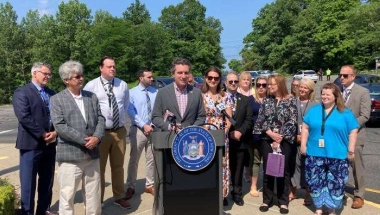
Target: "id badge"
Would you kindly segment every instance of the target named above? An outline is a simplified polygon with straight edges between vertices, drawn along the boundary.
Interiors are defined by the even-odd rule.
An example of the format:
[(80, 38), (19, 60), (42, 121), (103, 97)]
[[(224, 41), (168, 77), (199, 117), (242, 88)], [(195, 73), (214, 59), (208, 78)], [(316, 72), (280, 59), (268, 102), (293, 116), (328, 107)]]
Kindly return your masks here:
[(319, 139), (319, 146), (320, 148), (324, 148), (325, 146), (325, 144), (324, 139), (320, 138), (322, 139)]
[(113, 116), (112, 116), (111, 112), (108, 112), (107, 117), (108, 120), (113, 120)]

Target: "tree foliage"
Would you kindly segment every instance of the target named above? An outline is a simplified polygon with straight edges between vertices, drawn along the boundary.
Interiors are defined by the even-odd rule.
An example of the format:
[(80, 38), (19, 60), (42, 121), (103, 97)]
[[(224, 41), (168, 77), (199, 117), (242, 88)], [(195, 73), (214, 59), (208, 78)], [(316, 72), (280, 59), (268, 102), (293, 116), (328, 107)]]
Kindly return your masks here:
[(5, 30), (0, 31), (0, 73), (2, 77), (0, 81), (0, 104), (10, 103), (13, 92), (16, 88), (30, 81), (30, 70), (33, 63), (39, 61), (50, 63), (53, 67), (53, 77), (49, 86), (58, 92), (65, 87), (58, 73), (59, 66), (64, 62), (71, 59), (79, 61), (84, 65), (85, 75), (85, 82), (99, 76), (98, 63), (101, 57), (108, 55), (114, 57), (116, 61), (116, 69), (119, 77), (128, 82), (136, 81), (135, 73), (139, 67), (150, 67), (156, 74), (161, 76), (170, 75), (169, 69), (171, 61), (176, 57), (187, 57), (192, 61), (195, 71), (203, 72), (208, 66), (215, 65), (221, 67), (225, 61), (221, 53), (220, 40), (220, 35), (222, 28), (220, 21), (212, 17), (205, 17), (206, 8), (195, 0), (186, 0), (182, 3), (164, 9), (160, 18), (161, 22), (152, 22), (149, 12), (144, 4), (137, 0), (128, 7), (121, 17), (115, 17), (107, 11), (99, 10), (92, 13), (86, 5), (78, 0), (69, 0), (60, 2), (55, 15), (42, 15), (36, 10), (31, 10), (18, 22), (16, 13), (10, 3), (0, 4), (0, 28)]
[(380, 17), (379, 1), (339, 0), (332, 1), (326, 0), (278, 0), (262, 8), (252, 23), (253, 30), (244, 39), (245, 45), (241, 52), (245, 69), (251, 68), (260, 69), (270, 68), (291, 73), (299, 69), (333, 68), (336, 72), (342, 64), (354, 64), (360, 69), (374, 69), (374, 57), (379, 55), (380, 39), (379, 35)]

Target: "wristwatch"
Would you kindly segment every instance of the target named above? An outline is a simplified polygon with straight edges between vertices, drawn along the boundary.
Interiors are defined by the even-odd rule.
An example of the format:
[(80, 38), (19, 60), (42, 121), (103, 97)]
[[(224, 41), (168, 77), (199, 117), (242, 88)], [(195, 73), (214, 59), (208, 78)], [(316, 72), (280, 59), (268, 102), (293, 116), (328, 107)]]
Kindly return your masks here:
[(354, 155), (354, 151), (348, 151), (349, 156), (350, 155)]

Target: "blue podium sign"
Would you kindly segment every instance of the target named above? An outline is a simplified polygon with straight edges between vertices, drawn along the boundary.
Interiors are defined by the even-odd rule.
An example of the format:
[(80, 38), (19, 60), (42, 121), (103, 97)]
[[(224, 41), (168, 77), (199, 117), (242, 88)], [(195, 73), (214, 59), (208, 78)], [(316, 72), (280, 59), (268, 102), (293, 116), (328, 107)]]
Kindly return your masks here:
[(172, 153), (174, 160), (178, 166), (185, 170), (192, 171), (198, 171), (206, 167), (211, 163), (214, 158), (216, 151), (216, 146), (215, 141), (213, 137), (210, 132), (202, 127), (196, 126), (189, 126), (180, 131), (174, 139), (172, 146)]

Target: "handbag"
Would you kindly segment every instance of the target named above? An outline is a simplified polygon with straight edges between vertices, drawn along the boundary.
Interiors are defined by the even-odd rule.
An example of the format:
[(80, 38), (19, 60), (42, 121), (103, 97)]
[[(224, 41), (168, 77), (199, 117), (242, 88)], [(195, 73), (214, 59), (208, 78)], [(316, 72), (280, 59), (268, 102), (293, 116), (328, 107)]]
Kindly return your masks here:
[(276, 177), (284, 177), (284, 176), (285, 156), (279, 153), (276, 152), (270, 153), (269, 152), (268, 156), (265, 175), (268, 175)]

